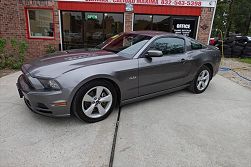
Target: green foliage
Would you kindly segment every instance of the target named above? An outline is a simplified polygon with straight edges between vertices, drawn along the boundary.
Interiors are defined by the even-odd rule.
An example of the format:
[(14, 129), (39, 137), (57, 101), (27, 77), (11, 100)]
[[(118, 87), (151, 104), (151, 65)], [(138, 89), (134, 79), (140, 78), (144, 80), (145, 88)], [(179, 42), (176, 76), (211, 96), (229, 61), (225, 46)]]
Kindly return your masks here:
[(239, 59), (240, 61), (246, 63), (251, 64), (251, 58), (243, 58)]
[(56, 52), (56, 47), (54, 47), (54, 46), (50, 44), (46, 46), (45, 49), (47, 50), (45, 50), (47, 54), (53, 53)]
[(251, 35), (251, 0), (218, 0), (217, 8), (214, 21), (213, 27), (212, 36), (218, 36), (216, 35), (220, 32), (216, 32), (216, 28), (222, 30), (225, 36), (230, 32), (235, 33), (240, 33), (243, 35)]
[[(0, 39), (0, 52), (1, 56), (0, 63), (0, 68), (8, 68), (17, 69), (21, 68), (21, 67), (24, 62), (25, 55), (27, 50), (28, 46), (26, 42), (22, 40), (12, 39), (8, 41), (4, 39)], [(9, 46), (7, 51), (6, 48), (9, 43)]]
[(218, 35), (219, 31), (216, 31), (216, 29), (219, 29), (223, 31), (224, 33), (225, 31), (227, 27), (226, 28), (227, 21), (227, 17), (226, 17), (228, 12), (227, 9), (227, 3), (224, 3), (220, 1), (218, 1), (217, 7), (214, 19), (213, 27), (212, 36), (214, 37)]
[(0, 54), (2, 54), (3, 53), (6, 46), (6, 40), (5, 39), (1, 39), (0, 37)]
[(244, 35), (248, 35), (249, 29), (250, 29), (251, 15), (251, 1), (249, 0), (235, 0), (234, 2), (233, 9), (232, 14), (233, 12), (233, 18), (232, 16), (233, 23), (232, 31), (236, 31), (242, 33)]

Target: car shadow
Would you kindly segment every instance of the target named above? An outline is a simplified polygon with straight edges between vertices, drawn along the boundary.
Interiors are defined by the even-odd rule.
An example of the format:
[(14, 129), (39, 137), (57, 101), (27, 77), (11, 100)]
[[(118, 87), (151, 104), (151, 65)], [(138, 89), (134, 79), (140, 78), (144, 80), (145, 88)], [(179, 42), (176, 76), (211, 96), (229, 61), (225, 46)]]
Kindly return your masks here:
[(197, 96), (197, 98), (200, 98), (205, 97), (208, 93), (208, 92), (213, 91), (217, 88), (216, 87), (214, 82), (211, 82), (207, 89), (203, 93), (199, 94), (195, 94), (191, 92), (187, 89), (177, 90), (179, 91), (172, 92), (165, 94), (154, 97), (147, 99), (135, 102), (122, 106), (123, 107), (121, 108), (126, 107), (130, 108), (139, 105), (143, 105), (149, 103), (154, 104), (160, 101), (166, 102), (166, 100), (176, 97), (181, 97), (181, 98), (193, 96)]

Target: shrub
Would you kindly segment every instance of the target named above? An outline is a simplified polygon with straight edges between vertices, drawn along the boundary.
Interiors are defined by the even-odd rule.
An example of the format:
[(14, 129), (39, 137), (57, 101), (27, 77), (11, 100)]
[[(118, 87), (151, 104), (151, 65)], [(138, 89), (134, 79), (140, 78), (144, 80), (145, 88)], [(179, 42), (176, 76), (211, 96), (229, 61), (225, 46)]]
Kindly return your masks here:
[[(21, 67), (24, 62), (25, 55), (28, 47), (27, 43), (23, 40), (12, 39), (9, 41), (4, 40), (6, 39), (0, 39), (0, 45), (1, 63), (1, 68), (8, 68), (17, 69), (21, 68)], [(6, 51), (6, 47), (8, 44), (10, 45), (8, 49), (8, 51)], [(3, 42), (4, 41), (6, 42)]]
[(56, 52), (56, 47), (54, 47), (54, 46), (50, 44), (46, 46), (45, 47), (46, 51), (45, 49), (46, 53), (47, 54), (48, 54)]
[(4, 68), (5, 64), (5, 58), (4, 54), (6, 45), (6, 40), (5, 39), (1, 39), (0, 37), (0, 69)]

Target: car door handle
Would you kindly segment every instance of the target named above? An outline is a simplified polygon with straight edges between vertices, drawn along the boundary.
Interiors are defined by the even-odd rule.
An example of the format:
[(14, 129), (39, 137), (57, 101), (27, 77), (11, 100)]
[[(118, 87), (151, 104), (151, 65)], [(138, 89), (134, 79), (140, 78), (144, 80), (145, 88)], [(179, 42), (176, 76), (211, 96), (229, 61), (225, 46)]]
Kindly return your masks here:
[(186, 59), (183, 58), (179, 61), (184, 64), (186, 63)]

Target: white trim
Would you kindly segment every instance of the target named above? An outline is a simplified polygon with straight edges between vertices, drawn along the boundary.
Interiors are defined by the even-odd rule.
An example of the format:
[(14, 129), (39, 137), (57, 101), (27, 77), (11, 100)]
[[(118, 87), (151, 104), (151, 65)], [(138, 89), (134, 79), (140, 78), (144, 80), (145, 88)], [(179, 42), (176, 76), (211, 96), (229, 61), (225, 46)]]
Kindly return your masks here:
[(62, 35), (62, 31), (61, 18), (60, 10), (58, 10), (59, 26), (60, 38), (60, 48), (62, 52), (63, 50), (63, 46)]
[(198, 39), (198, 35), (200, 22), (201, 15), (200, 17), (199, 15), (197, 24), (196, 37), (196, 41)]
[(125, 26), (126, 28), (125, 23), (125, 17), (126, 13), (125, 11), (123, 15), (124, 15), (123, 21), (124, 19), (123, 23), (124, 21), (124, 27), (123, 32), (125, 32)]
[(28, 34), (29, 32), (28, 38), (32, 37), (31, 36), (30, 23), (29, 13), (29, 9), (27, 9), (27, 13), (25, 14), (27, 14), (28, 24), (28, 32), (29, 30)]
[(40, 39), (38, 38), (45, 39), (54, 39), (54, 37), (46, 36), (29, 36), (29, 39)]
[[(40, 39), (38, 38), (45, 39), (55, 39), (55, 29), (53, 32), (53, 37), (49, 36), (32, 36), (31, 34), (30, 21), (29, 14), (29, 10), (34, 10), (34, 11), (41, 10), (47, 10), (51, 12), (55, 12), (52, 10), (54, 9), (38, 9), (34, 8), (36, 9), (31, 8), (29, 9), (29, 8), (25, 11), (27, 11), (26, 15), (27, 13), (28, 27), (28, 32), (29, 30), (28, 34), (28, 38), (31, 39), (38, 39), (36, 38)], [(54, 28), (55, 26), (55, 25), (53, 17), (54, 16), (53, 13), (52, 14), (52, 20)]]
[(133, 30), (134, 26), (134, 13), (132, 13), (132, 20), (131, 18), (132, 22), (131, 20), (132, 24), (131, 31), (135, 31)]
[(216, 8), (217, 4), (217, 0), (215, 2), (215, 8), (213, 8), (214, 10), (212, 19), (211, 24), (209, 35), (207, 44), (209, 44), (209, 43), (211, 36), (213, 25), (215, 15), (216, 11), (217, 6)]

